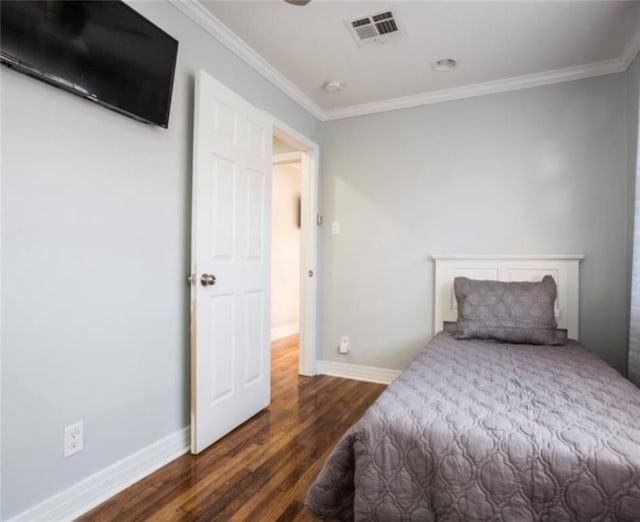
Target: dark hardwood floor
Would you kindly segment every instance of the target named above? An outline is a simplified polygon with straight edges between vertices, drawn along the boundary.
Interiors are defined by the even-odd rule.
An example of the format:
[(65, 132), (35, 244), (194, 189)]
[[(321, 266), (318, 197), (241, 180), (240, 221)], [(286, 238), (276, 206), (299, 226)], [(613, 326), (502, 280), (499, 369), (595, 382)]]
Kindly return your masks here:
[(334, 445), (350, 425), (354, 423), (385, 388), (381, 385), (325, 376), (306, 377), (298, 376), (297, 335), (272, 343), (272, 402), (268, 409), (258, 414), (198, 456), (184, 455), (104, 503), (82, 517), (82, 521), (219, 521), (293, 521), (316, 520), (303, 505), (305, 494)]

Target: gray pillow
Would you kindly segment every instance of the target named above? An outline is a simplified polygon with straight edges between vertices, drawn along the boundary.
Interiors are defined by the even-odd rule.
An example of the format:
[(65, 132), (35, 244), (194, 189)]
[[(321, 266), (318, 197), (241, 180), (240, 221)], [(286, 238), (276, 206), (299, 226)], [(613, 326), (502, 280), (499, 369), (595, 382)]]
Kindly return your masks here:
[(557, 325), (554, 314), (554, 305), (557, 294), (556, 284), (552, 276), (546, 275), (541, 282), (508, 282), (472, 280), (465, 277), (454, 278), (454, 290), (458, 305), (458, 318), (454, 337), (460, 339), (494, 339), (505, 342), (516, 343), (550, 345), (564, 344), (562, 338), (556, 334)]

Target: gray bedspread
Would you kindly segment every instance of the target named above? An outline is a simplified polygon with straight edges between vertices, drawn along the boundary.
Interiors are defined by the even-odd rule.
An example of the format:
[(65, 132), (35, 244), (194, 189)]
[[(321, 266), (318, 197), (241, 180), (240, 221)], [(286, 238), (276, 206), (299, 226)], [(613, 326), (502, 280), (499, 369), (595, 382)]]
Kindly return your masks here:
[(344, 520), (369, 521), (549, 520), (613, 520), (640, 521), (640, 390), (575, 341), (559, 347), (502, 344), (490, 341), (456, 340), (445, 332), (438, 334), (400, 377), (393, 382), (359, 421), (342, 437), (306, 496), (306, 505), (316, 515)]

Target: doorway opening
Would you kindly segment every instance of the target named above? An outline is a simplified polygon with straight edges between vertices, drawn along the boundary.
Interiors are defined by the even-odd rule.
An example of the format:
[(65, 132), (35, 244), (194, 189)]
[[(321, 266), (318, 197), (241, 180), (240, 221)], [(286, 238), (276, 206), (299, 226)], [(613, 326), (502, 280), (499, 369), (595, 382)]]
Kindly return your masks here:
[(272, 210), (271, 233), (271, 340), (274, 347), (283, 344), (296, 345), (299, 333), (300, 315), (301, 251), (301, 152), (274, 136), (273, 141)]
[(302, 375), (315, 375), (316, 329), (316, 265), (318, 148), (316, 144), (281, 122), (273, 121), (273, 157), (271, 241), (271, 332), (272, 350), (281, 347), (298, 351), (298, 373)]

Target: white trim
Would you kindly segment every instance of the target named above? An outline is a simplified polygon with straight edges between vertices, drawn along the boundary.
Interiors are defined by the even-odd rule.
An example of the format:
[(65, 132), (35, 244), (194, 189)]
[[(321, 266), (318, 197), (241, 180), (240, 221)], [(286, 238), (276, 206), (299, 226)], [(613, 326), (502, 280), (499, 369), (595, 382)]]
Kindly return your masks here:
[(624, 48), (621, 56), (617, 58), (571, 67), (440, 90), (328, 110), (323, 109), (201, 4), (199, 0), (168, 0), (171, 4), (200, 26), (209, 34), (271, 82), (304, 108), (321, 121), (327, 121), (456, 100), (529, 88), (622, 72), (626, 70), (640, 50), (640, 28), (634, 35)]
[(323, 115), (323, 121), (327, 121), (408, 108), (425, 105), (499, 93), (565, 82), (608, 74), (623, 72), (625, 69), (620, 58), (573, 67), (526, 75), (428, 92), (413, 95), (357, 105), (325, 111)]
[(208, 10), (197, 0), (188, 1), (182, 0), (168, 0), (172, 5), (191, 19), (229, 50), (240, 58), (280, 89), (291, 98), (318, 119), (322, 120), (323, 110), (302, 91), (269, 63), (251, 47)]
[(477, 279), (504, 281), (540, 281), (544, 275), (551, 274), (557, 285), (557, 297), (555, 305), (555, 314), (559, 328), (566, 328), (570, 338), (578, 340), (579, 332), (579, 266), (584, 256), (580, 255), (458, 255), (434, 255), (435, 265), (434, 292), (434, 333), (442, 329), (444, 321), (457, 321), (457, 303), (453, 289), (454, 277), (461, 276)]
[(8, 522), (65, 521), (71, 521), (87, 512), (111, 497), (175, 459), (188, 452), (190, 448), (190, 428), (186, 427), (168, 436), (96, 473), (14, 517)]
[(318, 373), (331, 376), (384, 384), (389, 384), (399, 376), (402, 372), (399, 370), (365, 366), (361, 365), (332, 361), (318, 360), (317, 365)]
[(300, 287), (301, 291), (300, 306), (299, 374), (311, 376), (316, 374), (315, 363), (317, 351), (317, 297), (318, 265), (317, 246), (318, 226), (317, 222), (319, 185), (319, 150), (317, 146), (312, 150), (302, 154), (301, 187), (301, 255)]
[(633, 61), (640, 50), (640, 26), (634, 34), (630, 40), (628, 41), (626, 46), (625, 46), (620, 60), (625, 71), (630, 66)]
[(549, 255), (542, 254), (544, 255), (432, 255), (431, 258), (438, 261), (443, 260), (583, 260), (585, 255), (577, 254)]
[(300, 328), (299, 327), (299, 323), (293, 323), (280, 327), (271, 329), (271, 341), (277, 340), (286, 337), (299, 333)]

